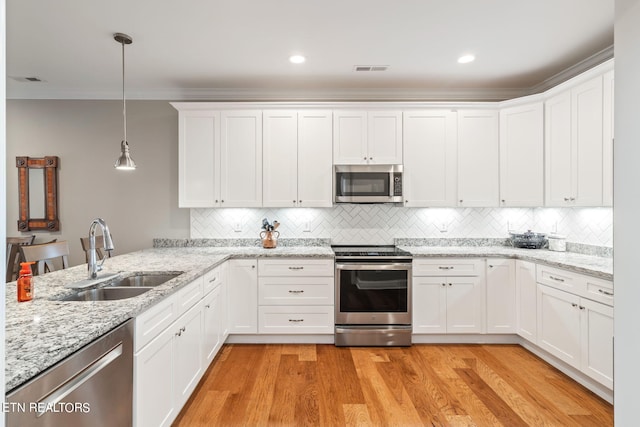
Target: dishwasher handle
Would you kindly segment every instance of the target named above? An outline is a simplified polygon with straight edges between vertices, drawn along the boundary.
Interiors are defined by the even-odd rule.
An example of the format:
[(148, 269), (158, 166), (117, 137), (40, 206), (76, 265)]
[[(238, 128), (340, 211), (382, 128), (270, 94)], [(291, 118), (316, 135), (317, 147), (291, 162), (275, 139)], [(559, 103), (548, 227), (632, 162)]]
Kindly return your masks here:
[(46, 408), (59, 402), (115, 360), (123, 354), (123, 343), (121, 342), (95, 361), (94, 361), (42, 399), (37, 402), (39, 408), (44, 408), (45, 410), (37, 413), (36, 418), (40, 417), (45, 414)]

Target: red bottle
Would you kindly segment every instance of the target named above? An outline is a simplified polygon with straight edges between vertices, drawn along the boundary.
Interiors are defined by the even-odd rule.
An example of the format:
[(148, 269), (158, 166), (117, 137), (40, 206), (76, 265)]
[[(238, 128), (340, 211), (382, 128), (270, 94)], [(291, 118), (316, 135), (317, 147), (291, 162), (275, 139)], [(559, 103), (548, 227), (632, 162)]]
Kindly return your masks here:
[(32, 275), (31, 264), (34, 264), (34, 262), (22, 262), (17, 283), (17, 298), (19, 302), (31, 301), (33, 297), (32, 286)]

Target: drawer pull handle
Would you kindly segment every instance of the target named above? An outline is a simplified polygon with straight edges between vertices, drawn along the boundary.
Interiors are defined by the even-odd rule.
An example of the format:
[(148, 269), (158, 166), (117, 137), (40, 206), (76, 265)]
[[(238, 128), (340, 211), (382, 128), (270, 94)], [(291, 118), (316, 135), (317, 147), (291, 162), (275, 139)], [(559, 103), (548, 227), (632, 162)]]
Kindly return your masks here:
[(613, 292), (609, 292), (601, 289), (598, 289), (598, 292), (608, 296), (613, 296), (614, 294)]
[(290, 270), (303, 270), (304, 268), (303, 266), (293, 267), (291, 266), (287, 268)]
[(210, 281), (209, 279), (209, 283), (212, 283), (216, 281), (216, 277), (212, 278)]
[(553, 276), (549, 276), (550, 279), (561, 282), (565, 282), (565, 280), (564, 279)]
[(583, 306), (579, 306), (580, 311), (581, 310), (585, 310), (585, 307)]
[(452, 266), (439, 266), (438, 268), (442, 270), (451, 270), (455, 268)]
[(575, 303), (571, 303), (572, 307), (577, 307), (579, 306)]
[(304, 319), (289, 319), (289, 322), (295, 323), (299, 323), (304, 321)]
[(304, 292), (304, 290), (290, 290), (287, 292), (294, 294), (300, 294)]

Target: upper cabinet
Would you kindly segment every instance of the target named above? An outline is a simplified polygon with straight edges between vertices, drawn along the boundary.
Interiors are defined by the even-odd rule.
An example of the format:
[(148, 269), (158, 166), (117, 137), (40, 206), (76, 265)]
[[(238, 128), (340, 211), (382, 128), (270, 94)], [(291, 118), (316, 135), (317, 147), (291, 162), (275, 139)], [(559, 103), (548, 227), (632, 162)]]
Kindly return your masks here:
[(405, 197), (405, 207), (441, 207), (456, 206), (457, 154), (457, 115), (454, 110), (432, 110), (405, 111), (403, 118), (404, 172), (403, 188)]
[(603, 206), (613, 206), (613, 148), (615, 136), (614, 131), (614, 71), (612, 70), (603, 75), (603, 153), (602, 157), (603, 161)]
[(224, 111), (187, 110), (179, 112), (179, 207), (199, 208), (212, 207), (260, 207), (262, 202), (262, 126), (261, 111), (248, 110)]
[(334, 164), (403, 164), (402, 137), (402, 112), (398, 110), (383, 111), (379, 110), (334, 110), (333, 137), (333, 152)]
[(458, 189), (457, 194), (459, 207), (491, 207), (498, 206), (499, 188), (499, 125), (498, 110), (458, 110), (458, 117)]
[(264, 133), (263, 138), (263, 207), (332, 207), (332, 112), (328, 110), (265, 110), (263, 118)]
[(543, 150), (544, 144), (543, 102), (535, 102), (524, 105), (502, 109), (500, 115), (500, 207), (534, 207), (543, 206), (544, 200)]
[(546, 183), (545, 202), (546, 206), (601, 206), (603, 202), (603, 77), (598, 76), (575, 87), (560, 93), (548, 99), (545, 104), (545, 179)]

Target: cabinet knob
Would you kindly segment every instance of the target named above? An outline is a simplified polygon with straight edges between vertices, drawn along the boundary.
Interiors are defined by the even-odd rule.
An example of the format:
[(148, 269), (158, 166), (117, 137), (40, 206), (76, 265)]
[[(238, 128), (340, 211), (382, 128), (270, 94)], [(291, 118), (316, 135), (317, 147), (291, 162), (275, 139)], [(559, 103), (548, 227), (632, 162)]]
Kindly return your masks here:
[(224, 200), (221, 200), (221, 203), (224, 203)]
[(452, 283), (447, 284), (450, 286), (452, 286)]
[(462, 203), (463, 203), (463, 199), (460, 199), (459, 202)]
[(369, 160), (373, 160), (373, 158), (371, 157), (369, 157)]
[(575, 198), (574, 197), (570, 197), (570, 201), (575, 201)]
[(218, 200), (216, 198), (215, 203), (218, 203)]
[(501, 201), (502, 203), (506, 203), (505, 199), (502, 199)]
[(204, 306), (205, 308), (209, 309), (210, 307), (210, 305), (208, 304)]
[(585, 307), (583, 306), (579, 306), (580, 311), (581, 310), (585, 310)]
[(302, 200), (297, 201), (300, 203), (302, 203)]
[(254, 265), (252, 265), (251, 268), (254, 269), (257, 267)]
[(571, 303), (572, 307), (576, 307), (579, 306), (575, 303)]
[(296, 200), (293, 200), (293, 204), (297, 203), (296, 202)]
[(565, 202), (569, 201), (569, 198), (565, 197), (564, 200)]
[(444, 283), (442, 283), (442, 286), (444, 287), (447, 285)]
[(367, 157), (365, 155), (364, 160), (367, 160)]
[(495, 266), (491, 265), (488, 265), (489, 268), (493, 268)]

